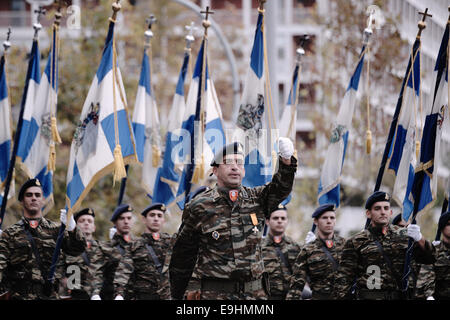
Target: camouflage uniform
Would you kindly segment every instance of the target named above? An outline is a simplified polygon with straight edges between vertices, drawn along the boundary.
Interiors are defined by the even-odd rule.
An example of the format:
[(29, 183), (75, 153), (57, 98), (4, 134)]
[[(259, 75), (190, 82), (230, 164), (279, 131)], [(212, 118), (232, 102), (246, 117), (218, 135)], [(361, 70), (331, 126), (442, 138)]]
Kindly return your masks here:
[[(0, 282), (5, 279), (11, 294), (11, 299), (25, 300), (38, 299), (54, 299), (58, 298), (58, 293), (54, 291), (49, 298), (44, 294), (44, 280), (48, 275), (59, 231), (60, 226), (53, 222), (44, 218), (34, 219), (23, 218), (13, 225), (4, 230), (0, 240)], [(81, 254), (85, 249), (85, 240), (80, 230), (77, 228), (70, 232), (65, 230), (61, 248), (64, 253), (76, 256)], [(30, 234), (33, 238), (41, 261), (41, 267), (40, 267), (27, 236), (25, 230), (28, 230)], [(56, 280), (54, 284), (55, 290), (59, 284), (57, 280), (62, 276), (59, 274), (55, 274)], [(33, 229), (29, 224), (31, 220), (37, 221), (38, 225)]]
[[(381, 300), (389, 300), (402, 299), (400, 285), (401, 278), (403, 273), (406, 250), (408, 246), (408, 242), (407, 229), (396, 226), (390, 225), (385, 229), (385, 235), (380, 228), (376, 228), (372, 226), (365, 230), (363, 230), (345, 242), (341, 259), (339, 271), (335, 281), (334, 296), (339, 299), (346, 299), (350, 298), (350, 291), (356, 278), (356, 295), (358, 299)], [(413, 258), (418, 263), (430, 264), (434, 262), (434, 248), (430, 242), (426, 240), (425, 250), (421, 250), (416, 242), (413, 247)], [(377, 246), (374, 240), (378, 240), (386, 254), (392, 262), (394, 272), (389, 268)], [(409, 280), (409, 290), (413, 290), (415, 283), (411, 272)], [(371, 287), (377, 285), (378, 283), (381, 288)], [(379, 274), (377, 270), (375, 267), (379, 267)]]
[(423, 265), (419, 265), (419, 269), (417, 281), (415, 290), (414, 295), (414, 299), (421, 300), (426, 300), (428, 297), (433, 296), (434, 290), (435, 277), (433, 267), (432, 265), (421, 264)]
[[(114, 299), (114, 284), (113, 284), (115, 272), (118, 266), (120, 261), (130, 247), (134, 240), (131, 238), (129, 242), (125, 240), (122, 236), (116, 233), (110, 241), (101, 243), (100, 247), (104, 256), (102, 263), (96, 268), (92, 295), (100, 295), (103, 300), (110, 300)], [(126, 289), (124, 298), (131, 299), (132, 297), (131, 285), (129, 284)]]
[[(163, 281), (163, 277), (167, 277), (168, 273), (162, 270), (165, 263), (166, 255), (170, 256), (171, 244), (171, 236), (166, 233), (160, 233), (160, 239), (155, 239), (151, 233), (144, 233), (142, 237), (134, 242), (120, 262), (116, 270), (114, 281), (115, 295), (119, 295), (125, 296), (124, 292), (127, 285), (129, 283), (130, 277), (134, 277), (133, 287), (133, 291), (135, 299), (140, 300), (158, 300), (170, 297), (169, 287), (162, 285)], [(160, 265), (158, 269), (146, 245), (148, 245), (152, 247)], [(168, 285), (168, 279), (164, 282)], [(162, 290), (158, 294), (158, 288)], [(160, 294), (164, 295), (161, 298)]]
[[(296, 258), (300, 251), (300, 246), (288, 236), (284, 235), (281, 237), (281, 241), (278, 243), (275, 241), (273, 236), (269, 234), (264, 240), (262, 248), (264, 264), (265, 269), (268, 274), (270, 287), (270, 295), (269, 299), (278, 300), (284, 300), (288, 291), (293, 268)], [(287, 264), (284, 263), (277, 252), (277, 247), (283, 255)]]
[(332, 300), (331, 294), (333, 289), (334, 281), (336, 274), (335, 268), (339, 267), (339, 262), (341, 257), (345, 239), (335, 234), (332, 239), (332, 248), (326, 247), (336, 263), (336, 267), (324, 251), (326, 245), (325, 241), (319, 238), (312, 242), (304, 245), (296, 259), (291, 280), (289, 291), (286, 300), (300, 300), (307, 281), (312, 291), (312, 300)]
[(261, 237), (265, 219), (291, 191), (297, 164), (296, 158), (291, 157), (291, 165), (285, 165), (280, 159), (278, 172), (274, 175), (271, 182), (263, 186), (252, 188), (241, 186), (238, 190), (238, 198), (234, 203), (230, 198), (230, 189), (215, 187), (198, 195), (190, 202), (186, 204), (183, 215), (186, 219), (174, 246), (170, 267), (170, 275), (172, 298), (181, 299), (197, 262), (196, 270), (201, 280), (201, 299), (244, 299), (267, 298), (263, 280), (264, 266), (261, 247)]
[(450, 300), (450, 244), (446, 244), (442, 240), (437, 249), (436, 256), (436, 260), (433, 266), (435, 277), (435, 287), (433, 297), (437, 300)]
[(69, 289), (70, 284), (66, 284), (63, 289), (69, 296), (70, 294), (72, 300), (89, 300), (93, 294), (94, 279), (96, 270), (101, 267), (105, 257), (102, 250), (99, 242), (95, 240), (88, 240), (87, 243), (86, 250), (80, 255), (75, 256), (66, 254), (64, 257), (64, 268), (65, 276), (70, 283), (72, 274), (74, 274), (73, 267), (78, 267), (80, 271), (80, 284), (78, 288)]

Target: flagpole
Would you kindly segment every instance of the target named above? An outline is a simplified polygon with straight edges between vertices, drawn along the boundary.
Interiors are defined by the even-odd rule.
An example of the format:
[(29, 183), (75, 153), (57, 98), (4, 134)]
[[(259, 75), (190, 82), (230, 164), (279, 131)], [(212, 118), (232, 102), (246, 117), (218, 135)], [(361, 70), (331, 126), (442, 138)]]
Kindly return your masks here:
[[(1, 208), (0, 215), (0, 230), (2, 225), (7, 205), (9, 191), (12, 180), (18, 148), (21, 132), (22, 131), (23, 117), (27, 95), (29, 81), (32, 70), (32, 66), (30, 64), (33, 58), (31, 54), (29, 62), (24, 90), (22, 97), (21, 106), (17, 125), (17, 129), (14, 138), (13, 150), (11, 156), (7, 177), (5, 181), (5, 186)], [(39, 10), (35, 10), (35, 13), (37, 13), (37, 23), (33, 24), (34, 32), (32, 50), (36, 48), (38, 40), (38, 34), (42, 26), (40, 23), (40, 16), (45, 13), (45, 9), (39, 6)], [(6, 52), (6, 46), (5, 48), (5, 54)]]

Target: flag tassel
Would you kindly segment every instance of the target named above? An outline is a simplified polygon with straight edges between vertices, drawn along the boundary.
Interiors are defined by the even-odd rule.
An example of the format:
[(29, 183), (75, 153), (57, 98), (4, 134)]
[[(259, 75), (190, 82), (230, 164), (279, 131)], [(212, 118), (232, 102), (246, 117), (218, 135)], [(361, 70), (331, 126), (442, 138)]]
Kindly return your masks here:
[(51, 119), (51, 126), (52, 138), (55, 143), (61, 143), (62, 141), (57, 129), (57, 121), (55, 116), (52, 116)]
[(371, 130), (367, 130), (366, 135), (366, 153), (369, 154), (371, 153), (372, 138), (372, 134)]
[(417, 139), (415, 143), (416, 155), (416, 159), (419, 159), (420, 155), (420, 141), (418, 140)]
[(161, 155), (161, 152), (157, 145), (153, 144), (152, 147), (152, 166), (156, 168), (159, 164), (159, 160)]
[(126, 172), (123, 158), (120, 144), (117, 144), (114, 150), (114, 182), (126, 177)]
[(55, 171), (56, 167), (56, 152), (55, 143), (51, 143), (50, 147), (48, 165), (48, 171)]

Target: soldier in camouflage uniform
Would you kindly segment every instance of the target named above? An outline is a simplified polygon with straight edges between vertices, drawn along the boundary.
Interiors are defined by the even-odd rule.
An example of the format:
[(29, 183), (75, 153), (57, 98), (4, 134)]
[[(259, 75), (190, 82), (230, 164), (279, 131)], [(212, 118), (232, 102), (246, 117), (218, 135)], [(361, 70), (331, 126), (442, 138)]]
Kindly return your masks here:
[(166, 257), (170, 257), (171, 251), (171, 237), (168, 233), (160, 232), (165, 221), (164, 215), (166, 211), (165, 205), (161, 203), (154, 203), (142, 211), (142, 214), (145, 226), (145, 230), (141, 238), (136, 240), (121, 260), (116, 270), (114, 281), (115, 292), (116, 296), (124, 296), (125, 289), (131, 277), (135, 278), (133, 287), (135, 300), (153, 300), (170, 299), (170, 289), (167, 272), (163, 273), (163, 268)]
[(335, 234), (334, 228), (336, 221), (334, 204), (323, 204), (316, 209), (312, 215), (312, 217), (317, 228), (318, 237), (309, 238), (309, 242), (304, 245), (296, 259), (293, 269), (293, 273), (287, 298), (289, 300), (300, 300), (307, 281), (312, 291), (312, 300), (332, 300), (331, 294), (333, 289), (334, 281), (339, 264), (345, 239)]
[[(94, 279), (93, 290), (93, 295), (100, 295), (101, 299), (108, 300), (114, 299), (114, 284), (113, 284), (115, 272), (120, 261), (129, 249), (134, 240), (131, 233), (131, 229), (134, 223), (133, 208), (127, 204), (122, 204), (116, 208), (111, 218), (111, 222), (113, 222), (117, 230), (109, 241), (105, 243), (102, 243), (100, 247), (104, 256), (104, 261), (96, 270)], [(124, 295), (125, 299), (130, 299), (133, 297), (132, 288), (132, 278), (126, 287)]]
[(433, 265), (434, 277), (435, 275), (434, 284), (434, 292), (433, 297), (437, 300), (450, 300), (450, 211), (448, 211), (442, 215), (439, 220), (438, 227), (442, 235), (442, 240), (440, 243), (436, 243), (436, 260)]
[[(74, 214), (74, 219), (78, 227), (82, 232), (86, 240), (86, 250), (80, 255), (75, 256), (66, 254), (64, 257), (64, 272), (65, 276), (64, 283), (63, 292), (68, 294), (71, 300), (89, 300), (92, 295), (95, 271), (103, 261), (104, 258), (103, 253), (100, 247), (100, 243), (93, 238), (93, 235), (95, 231), (95, 214), (93, 209), (89, 208), (86, 208)], [(99, 295), (91, 297), (95, 300), (99, 299)], [(79, 275), (78, 280), (76, 277)]]
[[(18, 198), (23, 208), (23, 216), (21, 220), (3, 231), (0, 241), (0, 282), (5, 280), (10, 291), (11, 299), (18, 300), (45, 299), (58, 299), (57, 289), (59, 282), (55, 281), (50, 293), (45, 280), (48, 276), (55, 248), (60, 226), (53, 222), (46, 219), (42, 216), (42, 209), (44, 205), (44, 200), (42, 188), (38, 179), (29, 179), (20, 189)], [(76, 226), (75, 221), (71, 219), (68, 226), (66, 210), (61, 210), (61, 222), (67, 226), (65, 231), (61, 249), (64, 253), (76, 256), (81, 254), (85, 249), (85, 240), (81, 232)], [(54, 275), (59, 279), (60, 275)]]
[(182, 299), (197, 261), (197, 273), (201, 280), (201, 299), (267, 299), (267, 281), (264, 281), (264, 267), (261, 248), (261, 235), (264, 225), (264, 220), (291, 191), (298, 161), (293, 156), (293, 144), (288, 138), (279, 138), (279, 148), (281, 155), (278, 172), (274, 175), (271, 182), (263, 186), (252, 188), (245, 187), (241, 185), (244, 174), (244, 156), (241, 143), (233, 143), (226, 146), (216, 154), (211, 164), (217, 179), (217, 186), (199, 195), (185, 206), (183, 215), (187, 217), (175, 243), (169, 269), (172, 298)]
[(269, 276), (270, 292), (269, 300), (285, 300), (287, 294), (292, 273), (292, 269), (296, 258), (300, 251), (300, 246), (293, 240), (284, 234), (288, 223), (288, 215), (286, 207), (280, 204), (276, 210), (272, 212), (266, 222), (269, 228), (268, 236), (263, 241), (262, 250), (265, 269)]
[[(356, 278), (356, 298), (363, 300), (392, 300), (410, 298), (402, 295), (402, 280), (405, 258), (409, 237), (415, 241), (413, 248), (412, 257), (419, 263), (429, 264), (434, 262), (434, 248), (431, 243), (423, 238), (418, 225), (410, 225), (406, 228), (400, 228), (389, 223), (392, 215), (389, 196), (386, 192), (377, 191), (370, 196), (366, 202), (366, 215), (371, 221), (370, 226), (352, 237), (345, 242), (338, 273), (335, 281), (334, 294), (337, 299), (351, 299), (351, 290)], [(410, 275), (408, 289), (412, 290), (414, 286), (414, 281)]]

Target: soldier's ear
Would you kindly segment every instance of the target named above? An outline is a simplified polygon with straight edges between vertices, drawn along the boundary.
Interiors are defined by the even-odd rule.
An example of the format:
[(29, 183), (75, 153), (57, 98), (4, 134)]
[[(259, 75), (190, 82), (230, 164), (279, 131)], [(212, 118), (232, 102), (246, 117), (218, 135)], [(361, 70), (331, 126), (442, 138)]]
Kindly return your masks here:
[(369, 211), (367, 208), (366, 213), (366, 217), (370, 219), (372, 218), (371, 215), (370, 209)]

